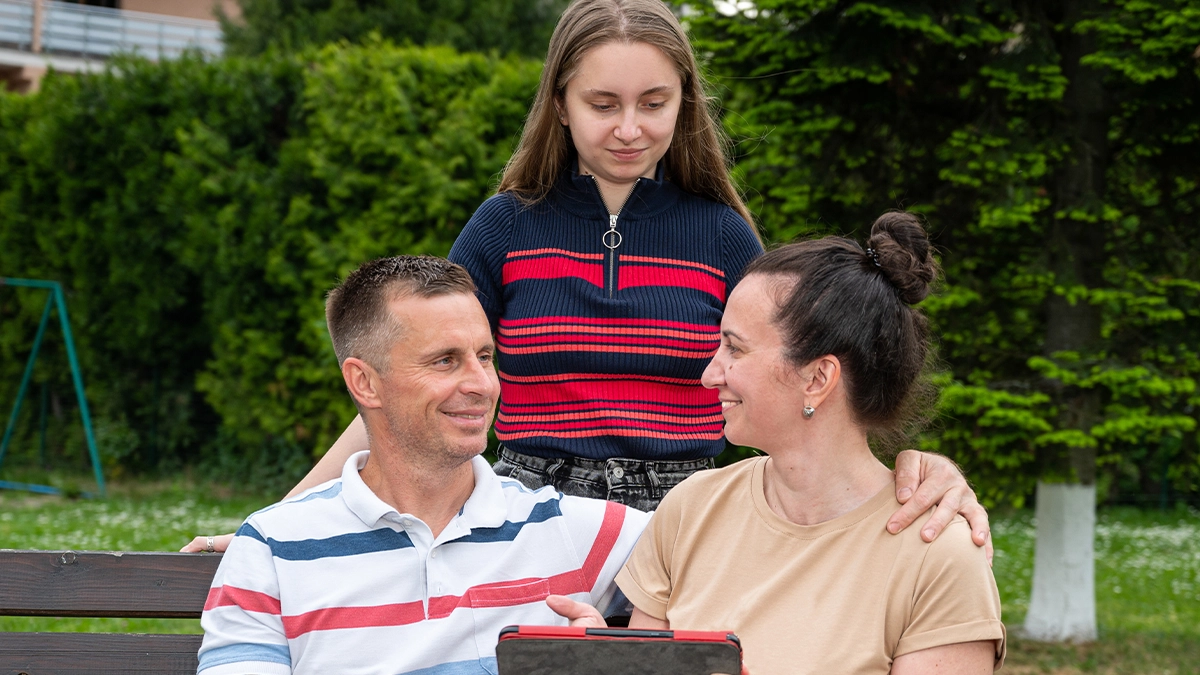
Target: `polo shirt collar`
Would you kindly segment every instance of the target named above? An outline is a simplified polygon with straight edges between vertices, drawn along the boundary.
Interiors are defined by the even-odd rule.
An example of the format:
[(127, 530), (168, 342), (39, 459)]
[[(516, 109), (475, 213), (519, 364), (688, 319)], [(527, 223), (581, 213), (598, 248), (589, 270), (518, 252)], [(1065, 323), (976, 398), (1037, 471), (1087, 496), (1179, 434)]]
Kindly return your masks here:
[[(451, 525), (458, 521), (468, 529), (475, 527), (498, 527), (507, 520), (507, 505), (500, 479), (495, 474), (488, 463), (481, 456), (474, 456), (471, 461), (475, 484), (472, 492), (460, 510), (459, 515)], [(381, 500), (362, 480), (360, 472), (367, 462), (369, 451), (364, 450), (351, 455), (343, 466), (342, 480), (342, 497), (347, 506), (367, 527), (376, 528), (381, 520), (390, 515), (400, 516), (396, 509)]]

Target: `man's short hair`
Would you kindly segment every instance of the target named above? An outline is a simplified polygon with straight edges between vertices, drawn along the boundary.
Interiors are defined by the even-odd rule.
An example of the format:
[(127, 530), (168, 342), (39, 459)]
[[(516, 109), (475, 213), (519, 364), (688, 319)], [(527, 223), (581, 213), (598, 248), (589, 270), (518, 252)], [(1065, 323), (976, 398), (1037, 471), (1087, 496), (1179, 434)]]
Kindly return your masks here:
[(367, 262), (349, 274), (341, 284), (329, 292), (326, 299), (326, 318), (339, 366), (349, 357), (360, 358), (380, 372), (387, 371), (390, 347), (403, 329), (388, 310), (388, 302), (409, 295), (424, 298), (463, 293), (474, 293), (475, 286), (468, 272), (462, 267), (445, 259), (431, 256), (395, 256)]

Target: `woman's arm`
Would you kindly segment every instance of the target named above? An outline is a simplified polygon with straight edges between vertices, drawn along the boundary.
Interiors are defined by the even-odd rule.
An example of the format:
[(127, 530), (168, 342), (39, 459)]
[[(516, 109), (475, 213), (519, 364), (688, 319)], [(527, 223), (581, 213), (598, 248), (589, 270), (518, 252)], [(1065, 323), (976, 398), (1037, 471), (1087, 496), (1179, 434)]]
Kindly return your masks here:
[(887, 530), (894, 534), (908, 526), (935, 504), (937, 508), (922, 530), (922, 538), (928, 542), (933, 541), (956, 515), (961, 513), (970, 525), (974, 544), (985, 547), (989, 565), (994, 557), (987, 514), (956, 464), (947, 458), (936, 454), (905, 450), (897, 456), (895, 466), (897, 498), (903, 505), (888, 521)]
[(629, 624), (629, 628), (657, 630), (667, 630), (671, 628), (668, 620), (656, 618), (644, 612), (636, 607), (634, 607)]
[[(285, 495), (284, 499), (294, 496), (309, 488), (340, 476), (346, 460), (354, 453), (367, 448), (368, 444), (365, 426), (360, 415), (355, 418), (327, 452), (301, 481)], [(199, 553), (204, 552), (224, 552), (233, 538), (233, 534), (212, 536), (212, 549), (208, 547), (209, 536), (198, 536), (182, 548), (181, 552)]]
[(356, 452), (368, 449), (367, 433), (361, 416), (356, 416), (346, 429), (326, 453), (302, 480), (285, 495), (284, 500), (312, 487), (341, 476), (343, 467), (347, 459)]
[(906, 654), (896, 658), (892, 663), (891, 675), (925, 675), (933, 673), (942, 673), (960, 675), (987, 675), (994, 671), (996, 641), (986, 640), (940, 646)]

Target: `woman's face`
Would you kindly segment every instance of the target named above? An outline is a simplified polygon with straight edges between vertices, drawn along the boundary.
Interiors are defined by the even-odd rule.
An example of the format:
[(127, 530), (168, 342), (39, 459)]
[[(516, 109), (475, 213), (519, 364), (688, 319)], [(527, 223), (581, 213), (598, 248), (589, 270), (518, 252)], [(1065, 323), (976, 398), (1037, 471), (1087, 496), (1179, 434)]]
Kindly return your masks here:
[(640, 43), (609, 43), (591, 49), (582, 57), (578, 73), (567, 84), (562, 101), (558, 101), (560, 120), (569, 127), (579, 159), (580, 171), (594, 176), (609, 188), (630, 185), (639, 177), (653, 177), (657, 163), (666, 153), (671, 143), (681, 102), (682, 83), (672, 63), (657, 47)]
[(771, 320), (777, 308), (771, 286), (777, 281), (762, 275), (753, 275), (743, 279), (731, 293), (721, 323), (721, 346), (701, 377), (704, 386), (718, 391), (726, 424), (725, 435), (730, 442), (770, 452), (773, 445), (785, 439), (794, 428), (803, 404), (803, 395), (794, 367), (785, 359), (782, 336)]

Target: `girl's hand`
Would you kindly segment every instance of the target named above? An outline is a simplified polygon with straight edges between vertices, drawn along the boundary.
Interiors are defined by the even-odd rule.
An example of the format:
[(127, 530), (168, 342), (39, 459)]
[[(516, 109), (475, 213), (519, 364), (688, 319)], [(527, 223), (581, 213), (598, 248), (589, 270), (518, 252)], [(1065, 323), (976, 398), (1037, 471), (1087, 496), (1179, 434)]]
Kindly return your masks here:
[(909, 525), (936, 503), (937, 508), (924, 527), (921, 534), (923, 541), (930, 542), (935, 539), (956, 514), (962, 514), (972, 530), (972, 538), (976, 545), (985, 547), (988, 563), (992, 562), (993, 550), (987, 513), (957, 466), (949, 459), (937, 454), (906, 450), (897, 455), (895, 468), (897, 500), (904, 505), (888, 520), (887, 529), (893, 535)]

